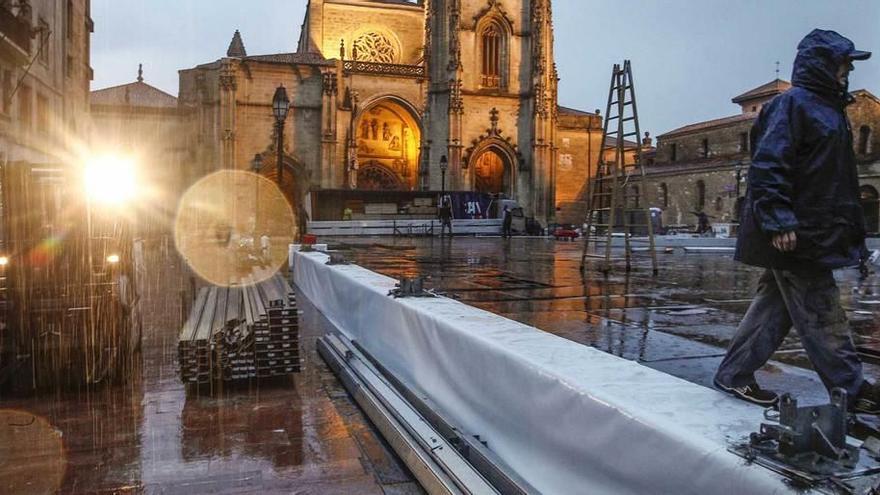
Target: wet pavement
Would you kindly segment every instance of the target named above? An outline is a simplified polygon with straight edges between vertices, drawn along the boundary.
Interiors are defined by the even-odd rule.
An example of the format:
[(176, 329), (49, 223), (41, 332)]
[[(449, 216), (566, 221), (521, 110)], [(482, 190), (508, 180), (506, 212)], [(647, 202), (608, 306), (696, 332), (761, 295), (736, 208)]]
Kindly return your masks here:
[(315, 351), (315, 341), (330, 325), (304, 298), (299, 298), (300, 326), (305, 364), (303, 373), (269, 382), (251, 383), (210, 394), (185, 388), (178, 377), (177, 338), (180, 327), (180, 300), (178, 289), (186, 284), (177, 261), (153, 253), (149, 260), (142, 364), (125, 383), (100, 387), (87, 391), (49, 392), (26, 398), (0, 396), (0, 493), (149, 493), (170, 494), (285, 493), (308, 494), (415, 494), (423, 492), (369, 423)]
[[(747, 309), (762, 270), (733, 262), (732, 253), (693, 254), (677, 248), (672, 254), (659, 254), (660, 272), (653, 278), (647, 253), (636, 253), (636, 269), (627, 276), (621, 266), (606, 277), (589, 261), (586, 276), (580, 274), (581, 243), (534, 238), (503, 239), (464, 237), (442, 240), (438, 238), (321, 238), (333, 248), (346, 252), (347, 259), (388, 276), (428, 276), (427, 286), (447, 293), (465, 303), (528, 324), (557, 335), (645, 365), (704, 386), (711, 386), (712, 377), (738, 324)], [(856, 269), (835, 272), (856, 342), (865, 360), (865, 375), (871, 380), (880, 380), (880, 352), (880, 277), (876, 274), (861, 282)], [(827, 396), (793, 330), (769, 364), (759, 373), (758, 380), (772, 390), (792, 392), (804, 404), (827, 402)]]

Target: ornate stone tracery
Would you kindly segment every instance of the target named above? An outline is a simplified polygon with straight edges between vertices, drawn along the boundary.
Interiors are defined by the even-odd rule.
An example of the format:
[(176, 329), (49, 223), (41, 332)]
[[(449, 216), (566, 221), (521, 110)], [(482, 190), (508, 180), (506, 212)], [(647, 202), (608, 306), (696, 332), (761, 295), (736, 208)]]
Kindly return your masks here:
[(510, 162), (515, 162), (520, 170), (527, 170), (525, 160), (517, 145), (512, 142), (510, 137), (504, 135), (503, 131), (499, 126), (499, 111), (493, 107), (490, 111), (490, 127), (486, 129), (485, 133), (476, 138), (471, 141), (471, 146), (466, 149), (462, 158), (462, 167), (466, 169), (474, 157), (479, 157), (483, 151), (491, 147), (501, 150), (511, 158)]
[(397, 62), (398, 58), (396, 43), (387, 34), (375, 31), (371, 31), (362, 34), (355, 39), (352, 45), (352, 53), (354, 60), (359, 61), (370, 62), (387, 63), (392, 64)]

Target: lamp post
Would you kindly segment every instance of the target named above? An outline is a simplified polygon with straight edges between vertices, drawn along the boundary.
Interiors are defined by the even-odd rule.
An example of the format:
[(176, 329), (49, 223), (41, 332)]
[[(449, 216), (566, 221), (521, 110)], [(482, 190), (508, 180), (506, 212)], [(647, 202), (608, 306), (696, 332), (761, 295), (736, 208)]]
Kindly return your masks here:
[(446, 155), (442, 155), (440, 159), (441, 181), (441, 192), (442, 196), (445, 196), (445, 177), (448, 166), (448, 160)]
[(282, 180), (283, 140), (284, 125), (289, 109), (289, 99), (285, 88), (282, 84), (278, 86), (273, 97), (272, 107), (276, 123), (276, 129), (277, 141), (276, 145), (277, 151), (277, 179), (279, 186)]

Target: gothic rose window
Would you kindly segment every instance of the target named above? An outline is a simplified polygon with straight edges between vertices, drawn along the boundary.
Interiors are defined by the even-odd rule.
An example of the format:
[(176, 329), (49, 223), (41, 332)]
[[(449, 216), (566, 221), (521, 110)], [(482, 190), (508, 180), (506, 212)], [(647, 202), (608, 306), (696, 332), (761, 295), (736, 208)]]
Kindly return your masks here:
[(490, 88), (499, 88), (502, 86), (503, 64), (505, 46), (505, 38), (503, 29), (495, 22), (491, 22), (482, 30), (480, 38), (481, 42), (481, 54), (482, 58), (481, 73), (481, 82), (483, 87)]
[(376, 32), (371, 32), (360, 35), (353, 43), (353, 58), (358, 61), (385, 63), (396, 63), (396, 53), (395, 46), (391, 39), (384, 34)]

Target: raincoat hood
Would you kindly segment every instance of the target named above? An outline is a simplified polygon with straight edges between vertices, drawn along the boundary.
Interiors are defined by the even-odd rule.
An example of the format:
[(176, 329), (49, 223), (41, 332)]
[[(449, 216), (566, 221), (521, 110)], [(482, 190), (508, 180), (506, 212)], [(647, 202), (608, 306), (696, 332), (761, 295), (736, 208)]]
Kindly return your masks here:
[(857, 51), (852, 41), (834, 31), (815, 29), (804, 38), (797, 47), (798, 53), (794, 64), (792, 76), (792, 84), (840, 101), (845, 103), (849, 100), (848, 88), (841, 85), (838, 81), (836, 76), (838, 68), (851, 56), (858, 53), (866, 53)]

